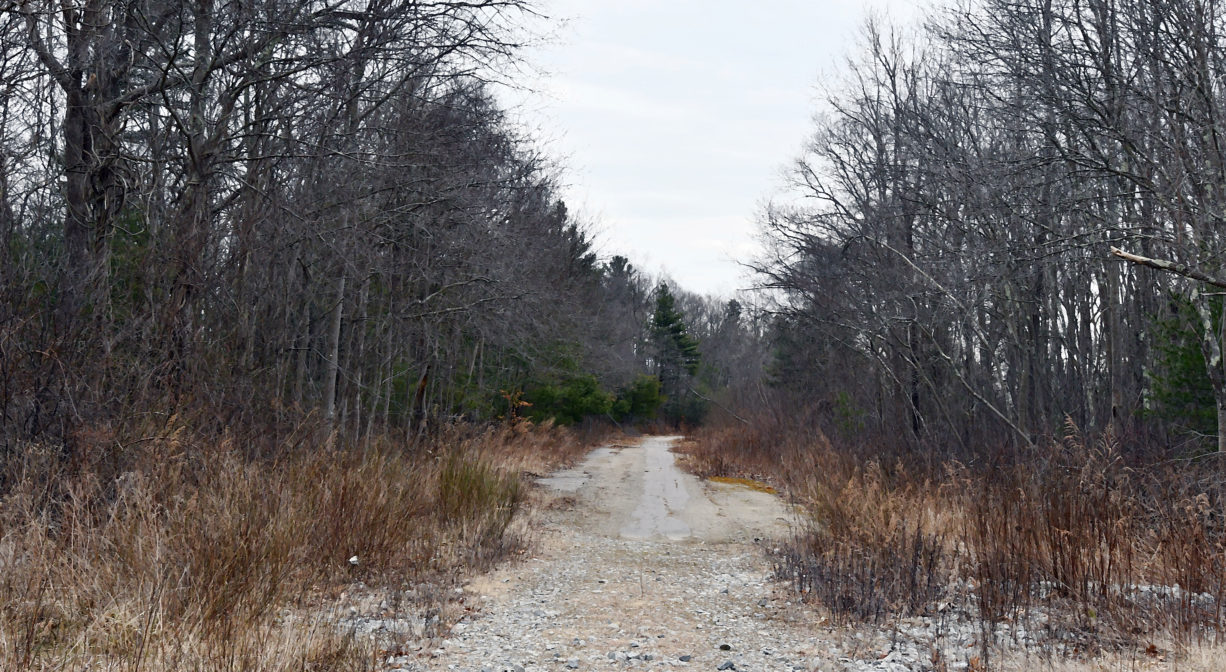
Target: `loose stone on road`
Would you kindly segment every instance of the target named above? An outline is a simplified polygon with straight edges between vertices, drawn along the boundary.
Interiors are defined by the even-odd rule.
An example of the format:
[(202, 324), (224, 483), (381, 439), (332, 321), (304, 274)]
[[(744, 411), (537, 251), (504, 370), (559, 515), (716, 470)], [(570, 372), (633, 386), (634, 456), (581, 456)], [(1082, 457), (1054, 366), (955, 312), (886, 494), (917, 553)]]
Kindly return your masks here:
[(509, 565), (466, 585), (467, 602), (480, 605), (476, 613), (459, 623), (429, 658), (406, 662), (406, 668), (482, 672), (557, 670), (667, 669), (728, 670), (812, 670), (834, 654), (812, 623), (812, 616), (793, 605), (785, 587), (775, 585), (760, 542), (787, 534), (792, 517), (777, 497), (733, 484), (706, 483), (679, 470), (669, 449), (676, 437), (652, 437), (635, 446), (598, 448), (578, 467), (541, 479), (544, 501), (531, 525), (537, 537), (533, 559)]

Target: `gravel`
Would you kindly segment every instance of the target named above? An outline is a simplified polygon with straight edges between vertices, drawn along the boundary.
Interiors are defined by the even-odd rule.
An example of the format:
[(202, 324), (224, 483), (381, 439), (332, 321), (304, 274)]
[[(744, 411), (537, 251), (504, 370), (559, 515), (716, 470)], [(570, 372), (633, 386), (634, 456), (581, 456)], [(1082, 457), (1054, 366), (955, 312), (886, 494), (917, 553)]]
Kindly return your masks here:
[[(636, 502), (619, 503), (593, 485), (609, 479), (627, 480), (634, 492), (633, 474), (644, 470), (637, 464), (617, 462), (637, 459), (633, 448), (627, 448), (601, 466), (584, 472), (591, 480), (564, 495), (546, 488), (538, 492), (534, 512), (526, 522), (535, 532), (534, 556), (474, 580), (465, 589), (464, 601), (473, 608), (439, 638), (417, 645), (417, 655), (389, 658), (385, 669), (472, 672), (534, 672), (572, 670), (689, 670), (895, 672), (932, 669), (932, 648), (917, 642), (931, 641), (933, 627), (949, 627), (916, 621), (883, 636), (879, 631), (864, 637), (822, 626), (812, 608), (800, 604), (788, 586), (775, 582), (762, 544), (770, 544), (766, 531), (749, 529), (714, 540), (696, 536), (674, 541), (659, 535), (647, 539), (625, 538), (614, 531)], [(728, 519), (712, 521), (712, 528), (730, 529), (737, 524), (737, 508), (712, 505), (710, 515)], [(959, 641), (948, 639), (953, 654), (945, 657), (948, 670), (966, 669), (966, 662), (957, 660)], [(592, 525), (594, 519), (606, 520), (608, 524)]]
[(479, 670), (513, 670), (517, 664), (527, 672), (554, 669), (714, 669), (726, 661), (737, 669), (778, 670), (812, 669), (821, 664), (821, 638), (759, 605), (759, 597), (775, 590), (760, 548), (738, 546), (627, 540), (582, 534), (551, 535), (551, 550), (560, 551), (563, 546), (574, 553), (552, 552), (494, 575), (510, 590), (484, 599), (479, 613), (439, 646), (440, 655), (420, 662), (418, 669)]

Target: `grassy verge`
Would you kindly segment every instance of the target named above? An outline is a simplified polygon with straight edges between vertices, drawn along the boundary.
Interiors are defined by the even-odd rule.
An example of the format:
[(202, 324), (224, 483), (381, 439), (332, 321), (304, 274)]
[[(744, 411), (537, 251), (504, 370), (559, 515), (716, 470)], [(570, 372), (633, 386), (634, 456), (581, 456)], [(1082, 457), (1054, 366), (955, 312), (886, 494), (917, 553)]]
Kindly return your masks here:
[[(1132, 660), (1132, 664), (1179, 660), (1190, 669), (1221, 669), (1214, 663), (1197, 664), (1197, 660), (1222, 661), (1217, 644), (1226, 632), (1226, 481), (1221, 460), (1147, 462), (1126, 456), (1111, 438), (1087, 438), (1070, 426), (1064, 439), (1033, 449), (997, 452), (971, 464), (938, 457), (833, 445), (817, 432), (739, 426), (700, 431), (686, 446), (687, 462), (699, 474), (762, 479), (781, 488), (808, 512), (808, 525), (776, 556), (777, 573), (837, 625), (924, 623), (945, 638), (960, 629), (974, 634), (972, 666), (1008, 669), (993, 653), (1025, 651), (1069, 667), (1079, 660), (1097, 670), (1108, 660)], [(934, 646), (934, 670), (945, 664)]]
[[(421, 614), (423, 628), (437, 621), (438, 607), (463, 572), (484, 567), (516, 551), (523, 542), (507, 528), (524, 495), (521, 471), (543, 472), (577, 455), (583, 444), (562, 430), (523, 424), (483, 431), (452, 431), (429, 446), (411, 451), (386, 440), (363, 450), (327, 450), (306, 441), (255, 459), (235, 439), (199, 440), (177, 430), (134, 446), (101, 445), (99, 457), (87, 464), (65, 464), (54, 452), (27, 445), (4, 465), (0, 518), (0, 669), (9, 670), (352, 670), (371, 669), (395, 648), (385, 640), (355, 637), (344, 627), (358, 618)], [(359, 605), (358, 594), (380, 596), (372, 605)]]

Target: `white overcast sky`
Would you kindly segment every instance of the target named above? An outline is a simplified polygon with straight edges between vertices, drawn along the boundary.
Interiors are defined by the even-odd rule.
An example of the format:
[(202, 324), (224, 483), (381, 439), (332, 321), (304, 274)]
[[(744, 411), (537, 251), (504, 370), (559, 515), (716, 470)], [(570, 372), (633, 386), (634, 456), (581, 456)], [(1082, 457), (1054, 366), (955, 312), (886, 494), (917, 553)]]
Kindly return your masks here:
[(763, 202), (783, 184), (782, 168), (798, 155), (811, 126), (819, 82), (838, 74), (870, 11), (901, 25), (919, 21), (921, 0), (542, 0), (541, 9), (552, 19), (561, 19), (549, 41), (526, 52), (527, 62), (544, 73), (517, 105), (518, 113), (564, 167), (564, 197), (572, 211), (593, 226), (601, 256), (624, 254), (642, 271), (667, 274), (687, 290), (727, 296), (749, 283), (738, 263), (755, 255), (755, 218)]

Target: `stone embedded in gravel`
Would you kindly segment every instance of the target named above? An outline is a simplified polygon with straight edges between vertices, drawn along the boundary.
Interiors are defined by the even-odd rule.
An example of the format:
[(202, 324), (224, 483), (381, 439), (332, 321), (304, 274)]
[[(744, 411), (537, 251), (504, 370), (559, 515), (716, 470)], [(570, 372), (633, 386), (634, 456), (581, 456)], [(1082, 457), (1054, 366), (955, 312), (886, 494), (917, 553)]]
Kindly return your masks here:
[(693, 659), (692, 655), (687, 654), (679, 657), (680, 662), (689, 662)]
[(735, 670), (735, 664), (731, 661), (725, 661), (718, 666), (717, 670), (721, 671), (730, 670)]
[(725, 643), (720, 645), (719, 648), (722, 651), (729, 651), (733, 648), (730, 645)]
[(578, 659), (572, 659), (567, 660), (565, 667), (569, 669), (579, 669), (579, 663)]

